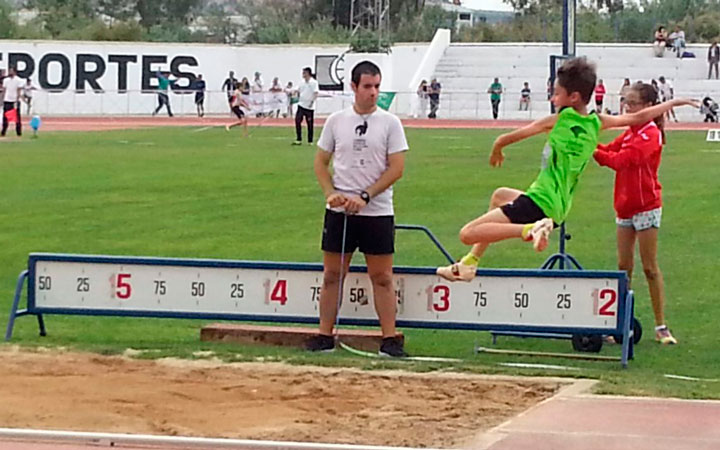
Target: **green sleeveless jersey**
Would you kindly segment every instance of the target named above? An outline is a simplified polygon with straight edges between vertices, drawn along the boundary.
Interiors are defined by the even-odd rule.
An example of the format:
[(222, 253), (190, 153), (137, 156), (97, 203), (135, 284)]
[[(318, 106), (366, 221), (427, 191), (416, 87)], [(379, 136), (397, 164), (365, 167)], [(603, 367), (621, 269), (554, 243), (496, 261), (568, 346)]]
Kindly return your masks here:
[(594, 111), (585, 117), (572, 108), (566, 107), (559, 112), (556, 123), (548, 135), (548, 140), (543, 151), (541, 171), (526, 193), (548, 217), (552, 219), (558, 224), (564, 222), (572, 204), (572, 198), (579, 178), (593, 154), (598, 142), (598, 136), (601, 126), (601, 120)]

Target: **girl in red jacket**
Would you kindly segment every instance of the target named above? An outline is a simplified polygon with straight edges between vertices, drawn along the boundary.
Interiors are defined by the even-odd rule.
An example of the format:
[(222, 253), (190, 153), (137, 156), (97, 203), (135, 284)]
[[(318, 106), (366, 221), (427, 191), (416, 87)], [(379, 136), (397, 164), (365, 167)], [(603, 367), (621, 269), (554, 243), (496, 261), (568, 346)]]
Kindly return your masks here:
[[(627, 271), (628, 279), (632, 279), (635, 244), (638, 240), (643, 269), (648, 283), (656, 325), (655, 329), (656, 340), (664, 344), (677, 344), (665, 323), (664, 312), (665, 295), (663, 278), (657, 262), (657, 243), (662, 211), (661, 186), (658, 180), (658, 173), (664, 141), (663, 120), (662, 116), (643, 125), (631, 127), (608, 145), (599, 144), (594, 155), (595, 159), (600, 165), (609, 167), (616, 171), (614, 194), (614, 206), (616, 211), (618, 260), (618, 269)], [(658, 103), (658, 94), (650, 84), (638, 83), (632, 86), (625, 99), (627, 112), (634, 113)]]

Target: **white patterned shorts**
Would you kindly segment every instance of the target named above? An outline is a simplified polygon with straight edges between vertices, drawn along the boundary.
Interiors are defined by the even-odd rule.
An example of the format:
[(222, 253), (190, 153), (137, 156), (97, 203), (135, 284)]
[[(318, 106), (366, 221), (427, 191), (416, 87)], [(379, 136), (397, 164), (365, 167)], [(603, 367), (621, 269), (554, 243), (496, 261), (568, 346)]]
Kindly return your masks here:
[(616, 224), (621, 227), (629, 227), (633, 228), (637, 231), (641, 231), (653, 228), (660, 228), (662, 212), (662, 207), (639, 213), (627, 219), (616, 218)]

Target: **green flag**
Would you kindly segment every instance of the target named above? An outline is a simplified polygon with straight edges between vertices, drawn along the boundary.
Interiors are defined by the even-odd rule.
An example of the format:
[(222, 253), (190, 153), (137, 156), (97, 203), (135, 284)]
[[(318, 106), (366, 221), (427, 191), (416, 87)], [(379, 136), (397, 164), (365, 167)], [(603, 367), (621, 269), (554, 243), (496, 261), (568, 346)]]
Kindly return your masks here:
[(381, 108), (385, 110), (389, 110), (396, 93), (394, 92), (380, 92), (377, 101), (377, 105)]

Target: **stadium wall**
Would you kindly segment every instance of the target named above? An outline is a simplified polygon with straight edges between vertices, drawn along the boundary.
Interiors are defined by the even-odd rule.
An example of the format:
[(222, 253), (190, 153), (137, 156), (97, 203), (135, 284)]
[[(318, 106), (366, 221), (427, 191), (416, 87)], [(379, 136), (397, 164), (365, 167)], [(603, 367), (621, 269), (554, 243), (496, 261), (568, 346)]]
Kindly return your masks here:
[(301, 79), (301, 68), (308, 66), (317, 72), (323, 94), (318, 104), (319, 114), (326, 114), (348, 103), (350, 70), (361, 59), (370, 59), (379, 64), (383, 72), (383, 90), (405, 90), (429, 44), (395, 45), (391, 54), (346, 54), (347, 46), (245, 46), (239, 47), (223, 45), (146, 43), (27, 41), (0, 41), (0, 67), (16, 66), (21, 78), (31, 78), (34, 85), (40, 89), (35, 94), (35, 111), (50, 115), (148, 114), (156, 104), (154, 89), (157, 84), (156, 71), (170, 71), (177, 80), (171, 100), (174, 111), (181, 114), (194, 112), (193, 95), (187, 90), (197, 74), (202, 74), (208, 89), (206, 107), (207, 113), (227, 113), (227, 102), (221, 87), (230, 70), (234, 70), (236, 78), (248, 77), (251, 82), (256, 71), (261, 72), (266, 90), (270, 87), (273, 78), (278, 77), (283, 87), (291, 80), (296, 86)]

